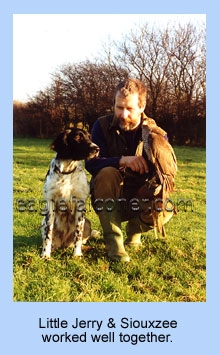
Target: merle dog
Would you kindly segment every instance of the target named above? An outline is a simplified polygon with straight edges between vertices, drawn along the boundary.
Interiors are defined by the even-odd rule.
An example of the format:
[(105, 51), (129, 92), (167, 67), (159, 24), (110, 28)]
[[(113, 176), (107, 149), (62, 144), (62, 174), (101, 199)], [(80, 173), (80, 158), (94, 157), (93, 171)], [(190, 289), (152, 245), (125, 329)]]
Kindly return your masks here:
[(91, 142), (89, 134), (81, 129), (75, 128), (62, 131), (50, 146), (57, 153), (55, 157), (51, 162), (46, 178), (44, 186), (44, 195), (47, 206), (46, 212), (42, 222), (42, 233), (43, 245), (41, 257), (50, 258), (52, 252), (58, 248), (73, 247), (75, 256), (82, 256), (81, 248), (84, 240), (88, 239), (91, 232), (91, 228), (89, 220), (85, 218), (85, 202), (89, 195), (90, 191), (89, 185), (85, 171), (80, 160), (95, 158), (99, 152), (98, 146)]

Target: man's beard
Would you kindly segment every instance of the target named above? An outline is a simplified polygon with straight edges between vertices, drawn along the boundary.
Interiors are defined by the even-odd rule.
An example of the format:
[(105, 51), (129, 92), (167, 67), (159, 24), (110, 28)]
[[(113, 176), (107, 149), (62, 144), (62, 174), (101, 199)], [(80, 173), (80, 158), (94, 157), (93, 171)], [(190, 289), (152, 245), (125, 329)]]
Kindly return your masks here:
[(119, 118), (117, 118), (118, 120), (118, 124), (121, 130), (125, 131), (129, 131), (134, 129), (141, 123), (139, 122), (135, 120), (136, 121), (130, 121), (132, 120), (127, 121), (123, 119)]

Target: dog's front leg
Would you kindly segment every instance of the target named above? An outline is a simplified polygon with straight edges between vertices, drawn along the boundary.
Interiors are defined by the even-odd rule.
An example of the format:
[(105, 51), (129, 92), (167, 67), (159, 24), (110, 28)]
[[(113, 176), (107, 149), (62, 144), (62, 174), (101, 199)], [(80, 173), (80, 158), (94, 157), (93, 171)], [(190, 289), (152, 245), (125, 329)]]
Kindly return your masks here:
[(75, 221), (76, 225), (75, 232), (74, 249), (74, 256), (79, 257), (83, 256), (82, 255), (82, 251), (83, 235), (85, 220), (84, 213), (82, 212), (78, 212), (77, 210), (76, 214), (76, 218)]
[(53, 212), (51, 213), (49, 212), (44, 218), (42, 222), (42, 227), (41, 225), (42, 231), (42, 236), (43, 244), (42, 248), (41, 257), (44, 258), (49, 259), (51, 255), (51, 251), (53, 234), (53, 227), (54, 217)]

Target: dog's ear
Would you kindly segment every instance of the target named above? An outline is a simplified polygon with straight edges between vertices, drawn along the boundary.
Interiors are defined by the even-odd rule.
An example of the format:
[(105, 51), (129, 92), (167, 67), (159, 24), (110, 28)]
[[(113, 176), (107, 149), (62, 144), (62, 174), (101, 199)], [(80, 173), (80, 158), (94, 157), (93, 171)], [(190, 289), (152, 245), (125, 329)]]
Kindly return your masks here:
[(50, 146), (50, 149), (55, 150), (53, 151), (59, 152), (63, 150), (63, 148), (67, 146), (68, 145), (67, 141), (67, 137), (71, 130), (67, 130), (65, 131), (60, 133), (55, 139)]
[(50, 149), (55, 151), (58, 152), (63, 143), (62, 144), (62, 139), (63, 133), (62, 133), (58, 135), (51, 144), (50, 147)]

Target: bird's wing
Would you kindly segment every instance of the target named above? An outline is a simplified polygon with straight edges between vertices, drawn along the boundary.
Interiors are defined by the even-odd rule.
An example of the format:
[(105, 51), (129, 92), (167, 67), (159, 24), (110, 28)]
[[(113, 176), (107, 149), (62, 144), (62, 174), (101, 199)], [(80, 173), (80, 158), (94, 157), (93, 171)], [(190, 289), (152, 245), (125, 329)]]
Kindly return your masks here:
[(142, 136), (144, 148), (148, 158), (154, 165), (159, 178), (162, 185), (164, 189), (168, 192), (172, 192), (174, 188), (174, 178), (176, 174), (177, 170), (177, 160), (174, 151), (172, 147), (165, 137), (166, 132), (155, 124), (150, 125), (144, 124), (142, 127)]
[(149, 143), (148, 144), (150, 149), (151, 159), (154, 164), (160, 180), (167, 192), (172, 192), (174, 188), (174, 178), (176, 174), (177, 170), (177, 160), (173, 149), (169, 142), (162, 136), (156, 133), (151, 132), (148, 139)]
[(142, 126), (142, 137), (144, 150), (149, 160), (151, 161), (155, 168), (155, 176), (159, 178), (160, 182), (160, 189), (158, 194), (155, 189), (155, 195), (157, 197), (159, 193), (162, 198), (161, 205), (162, 203), (162, 211), (152, 208), (152, 216), (153, 218), (155, 235), (157, 235), (157, 231), (161, 233), (165, 237), (164, 220), (164, 205), (163, 201), (167, 198), (168, 194), (174, 190), (174, 178), (176, 174), (177, 170), (177, 160), (174, 151), (172, 147), (166, 138), (166, 133), (164, 130), (157, 126), (155, 121), (149, 118)]

